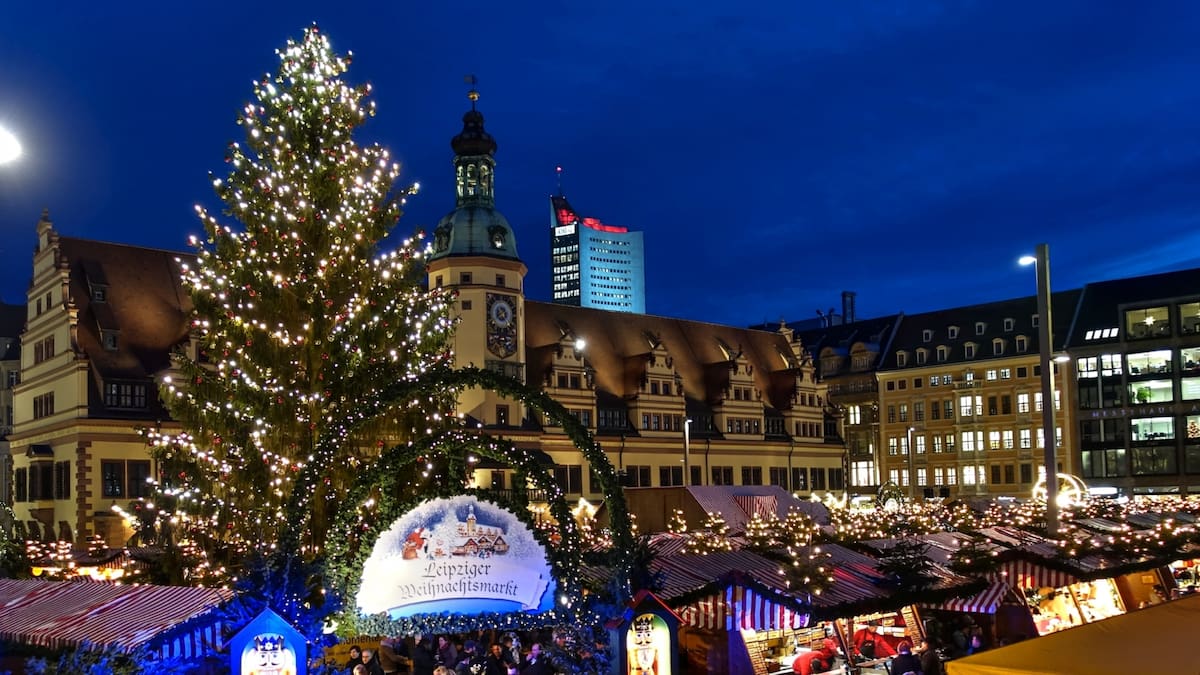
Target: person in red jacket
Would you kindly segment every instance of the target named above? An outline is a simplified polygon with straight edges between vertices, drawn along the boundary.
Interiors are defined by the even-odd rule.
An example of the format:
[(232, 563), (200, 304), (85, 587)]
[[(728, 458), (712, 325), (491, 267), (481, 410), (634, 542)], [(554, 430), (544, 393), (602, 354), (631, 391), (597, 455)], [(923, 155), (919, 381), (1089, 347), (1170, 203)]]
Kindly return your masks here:
[(897, 655), (896, 651), (886, 639), (877, 632), (877, 624), (872, 622), (854, 633), (852, 640), (854, 650), (865, 660), (873, 660)]
[(836, 643), (831, 638), (825, 638), (820, 649), (815, 650), (798, 655), (792, 663), (792, 672), (797, 675), (812, 675), (830, 670), (834, 667), (837, 651)]

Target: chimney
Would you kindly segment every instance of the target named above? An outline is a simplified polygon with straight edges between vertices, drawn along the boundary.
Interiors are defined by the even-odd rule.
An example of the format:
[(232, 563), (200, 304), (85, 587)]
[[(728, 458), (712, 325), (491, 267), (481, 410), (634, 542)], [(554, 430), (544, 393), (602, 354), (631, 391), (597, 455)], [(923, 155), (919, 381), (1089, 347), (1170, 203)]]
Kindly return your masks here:
[(850, 291), (842, 291), (842, 307), (843, 323), (852, 323), (856, 320), (855, 313), (855, 304), (856, 292)]

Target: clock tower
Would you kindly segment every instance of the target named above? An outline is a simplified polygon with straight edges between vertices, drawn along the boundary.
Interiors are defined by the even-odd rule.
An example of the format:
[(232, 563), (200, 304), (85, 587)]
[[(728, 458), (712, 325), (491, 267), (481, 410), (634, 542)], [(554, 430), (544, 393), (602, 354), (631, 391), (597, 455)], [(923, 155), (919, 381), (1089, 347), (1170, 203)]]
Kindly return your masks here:
[[(484, 130), (484, 117), (476, 108), (478, 93), (473, 89), (468, 93), (472, 108), (463, 116), (463, 130), (451, 140), (456, 178), (456, 208), (440, 220), (433, 232), (433, 252), (427, 265), (430, 287), (452, 287), (457, 289), (459, 322), (454, 341), (456, 366), (474, 366), (498, 371), (525, 381), (523, 282), (527, 269), (519, 257), (512, 228), (494, 204), (494, 178), (496, 141)], [(524, 413), (519, 403), (474, 388), (460, 395), (459, 411), (474, 417), (486, 426), (520, 426)]]

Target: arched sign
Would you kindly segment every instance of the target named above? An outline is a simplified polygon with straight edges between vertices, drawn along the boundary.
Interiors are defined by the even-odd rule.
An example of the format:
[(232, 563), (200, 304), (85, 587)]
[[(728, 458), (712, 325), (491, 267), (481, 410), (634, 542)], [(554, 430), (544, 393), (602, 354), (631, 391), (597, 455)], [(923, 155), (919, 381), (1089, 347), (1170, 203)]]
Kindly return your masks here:
[(377, 540), (362, 568), (361, 583), (355, 601), (362, 614), (386, 613), (392, 619), (430, 613), (539, 612), (554, 608), (556, 585), (545, 548), (514, 513), (468, 494), (425, 501), (396, 520)]

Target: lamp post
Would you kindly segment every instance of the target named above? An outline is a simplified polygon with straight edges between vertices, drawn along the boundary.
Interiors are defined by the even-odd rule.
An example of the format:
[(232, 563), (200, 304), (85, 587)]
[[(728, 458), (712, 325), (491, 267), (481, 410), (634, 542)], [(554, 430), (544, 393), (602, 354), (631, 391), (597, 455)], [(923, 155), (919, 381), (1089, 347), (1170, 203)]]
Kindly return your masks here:
[(910, 500), (916, 502), (916, 480), (914, 466), (913, 438), (914, 426), (907, 426), (907, 445), (906, 449), (907, 457)]
[(693, 421), (689, 418), (684, 418), (684, 470), (683, 485), (688, 485), (691, 483), (690, 478), (690, 426)]
[(1058, 487), (1053, 383), (1052, 336), (1051, 297), (1049, 272), (1048, 245), (1044, 243), (1036, 245), (1036, 256), (1023, 256), (1019, 262), (1023, 265), (1034, 264), (1037, 277), (1037, 294), (1039, 354), (1041, 377), (1044, 462), (1046, 497), (1046, 530), (1049, 537), (1056, 538), (1058, 533), (1058, 508), (1057, 499)]
[(19, 141), (14, 134), (0, 126), (0, 164), (6, 164), (19, 158), (23, 152)]

